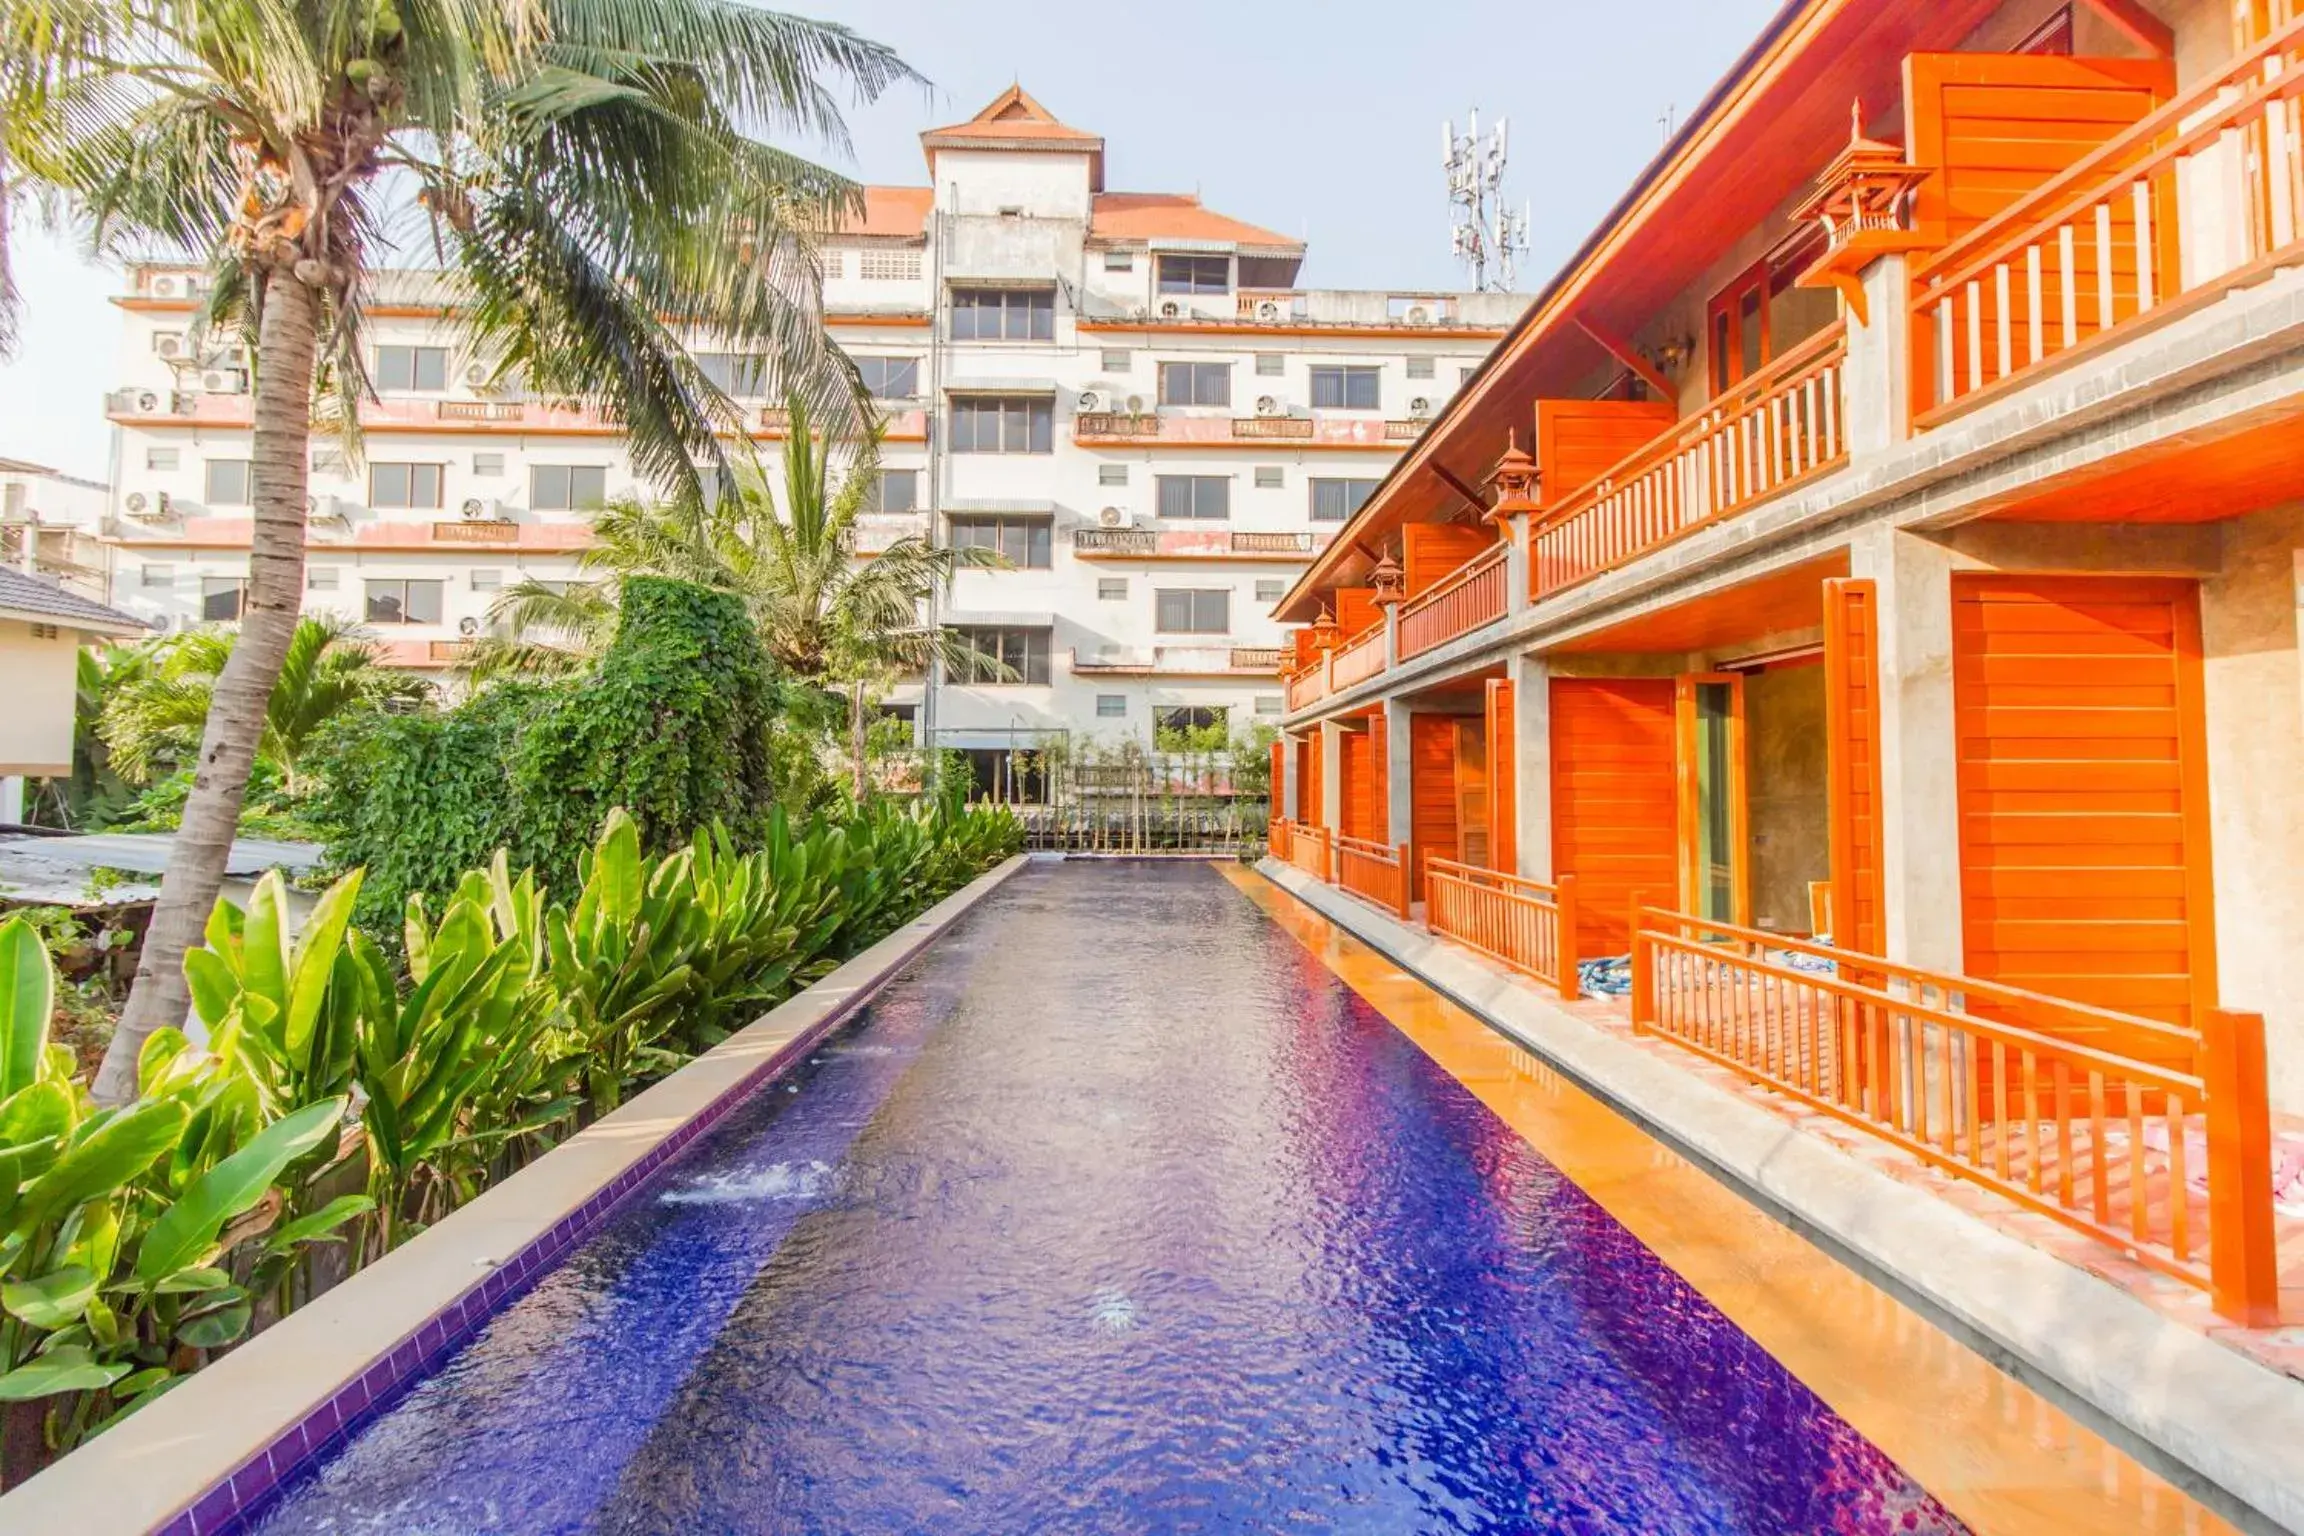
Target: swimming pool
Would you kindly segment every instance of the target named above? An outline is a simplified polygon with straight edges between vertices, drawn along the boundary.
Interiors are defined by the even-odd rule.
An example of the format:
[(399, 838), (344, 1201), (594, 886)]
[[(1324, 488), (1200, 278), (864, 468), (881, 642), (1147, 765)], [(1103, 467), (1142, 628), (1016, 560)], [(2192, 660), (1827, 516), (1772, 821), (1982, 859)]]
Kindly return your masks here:
[(476, 1337), (257, 1510), (247, 1529), (287, 1532), (1537, 1531), (1722, 1532), (1960, 1531), (1951, 1515), (1209, 867), (1071, 862), (1027, 868), (918, 959), (848, 1026), (702, 1136)]

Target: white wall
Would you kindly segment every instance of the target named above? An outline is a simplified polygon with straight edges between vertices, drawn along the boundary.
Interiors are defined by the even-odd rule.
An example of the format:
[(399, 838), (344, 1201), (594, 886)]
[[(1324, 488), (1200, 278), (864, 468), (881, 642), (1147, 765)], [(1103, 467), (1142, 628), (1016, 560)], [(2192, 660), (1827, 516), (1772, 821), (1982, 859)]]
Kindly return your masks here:
[(0, 679), (5, 679), (6, 709), (0, 709), (0, 775), (56, 775), (70, 772), (74, 736), (78, 633), (68, 627), (42, 626), (37, 637), (33, 623), (0, 618)]

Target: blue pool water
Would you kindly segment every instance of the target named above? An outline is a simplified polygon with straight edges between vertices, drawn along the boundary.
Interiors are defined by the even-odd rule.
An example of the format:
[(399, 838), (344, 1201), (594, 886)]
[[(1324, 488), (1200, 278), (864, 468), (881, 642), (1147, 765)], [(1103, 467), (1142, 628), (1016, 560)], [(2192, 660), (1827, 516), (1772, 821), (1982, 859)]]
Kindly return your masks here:
[(288, 1485), (251, 1527), (262, 1532), (522, 1533), (1303, 1532), (1950, 1532), (1960, 1524), (1212, 870), (1192, 865), (1035, 864), (967, 918), (797, 1071), (754, 1096), (612, 1215), (601, 1231), (329, 1459)]

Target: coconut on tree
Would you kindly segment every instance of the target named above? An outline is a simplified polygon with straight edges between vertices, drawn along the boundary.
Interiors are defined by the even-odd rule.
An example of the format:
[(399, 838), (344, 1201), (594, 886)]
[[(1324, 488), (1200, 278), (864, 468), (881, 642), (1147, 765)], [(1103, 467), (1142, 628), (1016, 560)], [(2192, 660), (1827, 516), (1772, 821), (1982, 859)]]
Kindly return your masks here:
[(303, 586), (308, 446), (317, 413), (356, 446), (360, 404), (371, 396), (363, 349), (363, 306), (386, 254), (383, 227), (412, 198), (466, 345), (545, 393), (587, 399), (621, 417), (635, 471), (674, 494), (696, 495), (747, 441), (742, 411), (691, 362), (684, 335), (754, 356), (773, 390), (803, 398), (827, 426), (860, 436), (867, 411), (860, 385), (820, 324), (816, 238), (859, 204), (856, 186), (760, 135), (843, 146), (842, 99), (869, 100), (912, 74), (890, 50), (842, 27), (714, 0), (366, 0), (351, 2), (0, 0), (0, 205), (17, 186), (49, 196), (91, 228), (99, 249), (190, 252), (213, 268), (202, 328), (246, 347), (253, 373), (250, 572), (238, 643), (215, 679), (190, 794), (131, 995), (95, 1089), (108, 1102), (133, 1096), (137, 1053), (153, 1029), (182, 1021), (189, 1001), (181, 965), (214, 900), (275, 684), (296, 627)]

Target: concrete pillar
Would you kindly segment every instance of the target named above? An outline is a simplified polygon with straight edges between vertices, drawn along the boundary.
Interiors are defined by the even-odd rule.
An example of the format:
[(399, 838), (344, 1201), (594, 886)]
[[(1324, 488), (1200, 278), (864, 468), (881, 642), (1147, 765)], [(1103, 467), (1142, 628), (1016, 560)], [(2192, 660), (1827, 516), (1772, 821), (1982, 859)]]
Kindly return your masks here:
[(1885, 950), (1888, 958), (1954, 973), (1962, 969), (1963, 951), (1950, 582), (1954, 560), (1949, 550), (1917, 536), (1883, 527), (1861, 532), (1851, 545), (1852, 574), (1878, 584)]
[(1503, 519), (1507, 545), (1507, 556), (1505, 566), (1507, 589), (1507, 614), (1513, 617), (1523, 613), (1530, 605), (1529, 544), (1529, 517), (1524, 514)]
[(0, 776), (0, 822), (19, 824), (23, 823), (26, 797), (26, 779), (19, 775)]
[(1410, 841), (1412, 833), (1411, 732), (1411, 710), (1400, 700), (1386, 700), (1382, 706), (1385, 712), (1387, 816), (1389, 842), (1396, 843)]
[(1341, 739), (1344, 733), (1335, 722), (1324, 722), (1318, 728), (1321, 733), (1321, 783), (1318, 789), (1322, 809), (1321, 822), (1332, 834), (1341, 831), (1342, 813)]
[(1860, 462), (1905, 441), (1909, 430), (1911, 363), (1911, 329), (1907, 315), (1907, 259), (1901, 254), (1882, 256), (1861, 272), (1869, 322), (1860, 326), (1850, 314), (1841, 395), (1845, 434), (1852, 462)]
[(1506, 663), (1513, 690), (1515, 736), (1514, 750), (1517, 875), (1546, 882), (1553, 879), (1549, 664), (1542, 656), (1520, 653)]
[(1300, 770), (1299, 760), (1301, 737), (1295, 734), (1282, 733), (1281, 781), (1273, 786), (1274, 800), (1278, 815), (1290, 821), (1301, 821), (1302, 790), (1299, 784)]

